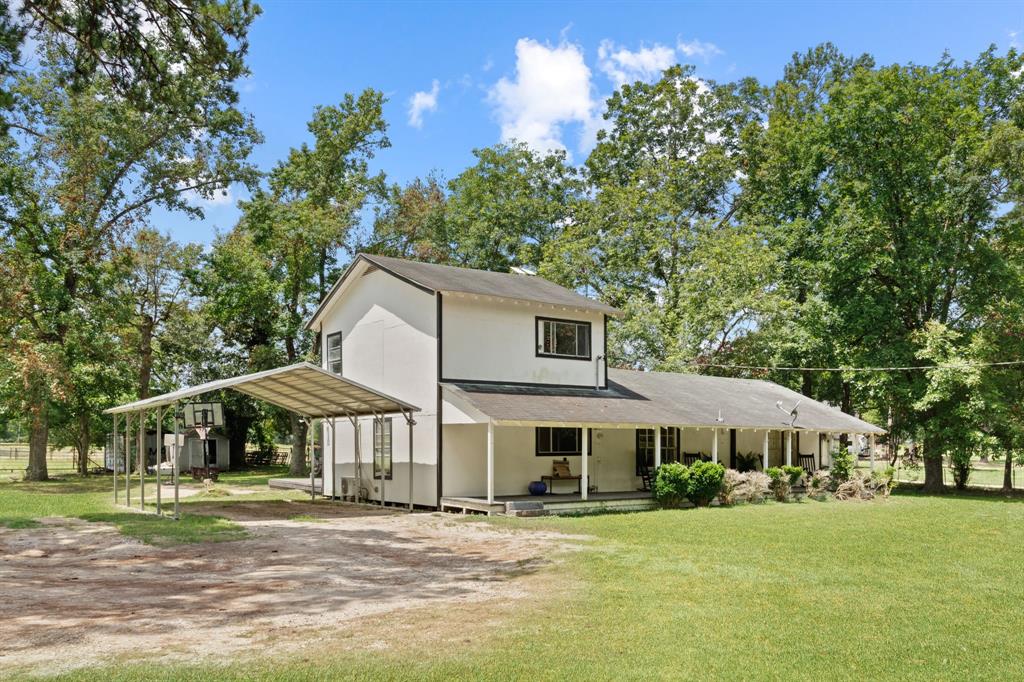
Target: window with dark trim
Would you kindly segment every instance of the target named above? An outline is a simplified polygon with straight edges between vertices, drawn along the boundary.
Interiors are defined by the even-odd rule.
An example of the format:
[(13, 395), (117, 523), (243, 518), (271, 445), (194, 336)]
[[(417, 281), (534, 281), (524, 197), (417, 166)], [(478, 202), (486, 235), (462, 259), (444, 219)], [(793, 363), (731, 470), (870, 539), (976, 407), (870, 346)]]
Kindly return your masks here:
[(536, 330), (537, 356), (587, 360), (591, 360), (591, 323), (582, 321), (536, 317)]
[(338, 332), (326, 335), (326, 367), (329, 372), (338, 375), (342, 375), (342, 332)]
[(373, 437), (374, 459), (373, 464), (374, 470), (373, 477), (378, 480), (381, 476), (381, 470), (383, 469), (385, 479), (391, 480), (392, 476), (392, 418), (373, 419)]
[[(655, 461), (654, 429), (636, 429), (636, 475), (640, 475), (642, 467), (653, 468)], [(662, 463), (674, 462), (679, 461), (679, 429), (675, 427), (661, 427), (660, 431), (661, 443), (661, 459)]]
[[(535, 427), (536, 451), (536, 456), (582, 456), (582, 429), (570, 427)], [(592, 440), (593, 428), (588, 433), (588, 454), (593, 455)]]

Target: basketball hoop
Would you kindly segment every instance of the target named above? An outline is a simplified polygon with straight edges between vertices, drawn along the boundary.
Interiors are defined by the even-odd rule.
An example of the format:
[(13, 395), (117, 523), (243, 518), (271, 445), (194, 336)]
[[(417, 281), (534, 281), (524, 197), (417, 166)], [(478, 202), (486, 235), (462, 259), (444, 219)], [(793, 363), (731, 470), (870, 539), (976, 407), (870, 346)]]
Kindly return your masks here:
[(210, 428), (206, 426), (195, 426), (194, 429), (198, 437), (202, 440), (207, 440), (208, 435)]

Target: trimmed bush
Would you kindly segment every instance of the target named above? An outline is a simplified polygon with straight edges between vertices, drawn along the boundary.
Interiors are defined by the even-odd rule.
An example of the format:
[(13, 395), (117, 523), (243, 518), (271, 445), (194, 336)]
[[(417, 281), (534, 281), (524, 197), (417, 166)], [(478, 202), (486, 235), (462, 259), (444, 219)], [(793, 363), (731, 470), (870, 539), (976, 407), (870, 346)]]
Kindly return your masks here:
[(831, 460), (830, 477), (834, 489), (846, 481), (850, 480), (855, 464), (853, 455), (847, 449), (840, 449), (831, 452)]
[(721, 491), (725, 472), (725, 467), (720, 464), (704, 461), (696, 461), (689, 469), (688, 492), (687, 496), (692, 503), (697, 506), (708, 506), (711, 502)]
[(679, 508), (688, 496), (690, 471), (682, 464), (678, 462), (673, 462), (660, 465), (656, 471), (653, 492), (654, 498), (662, 507), (671, 508)]
[(766, 470), (766, 473), (770, 479), (769, 487), (777, 501), (784, 502), (787, 500), (791, 488), (789, 475), (780, 467), (771, 467)]
[(783, 473), (787, 475), (789, 479), (789, 483), (792, 488), (801, 484), (805, 476), (805, 471), (802, 467), (789, 465), (782, 466)]

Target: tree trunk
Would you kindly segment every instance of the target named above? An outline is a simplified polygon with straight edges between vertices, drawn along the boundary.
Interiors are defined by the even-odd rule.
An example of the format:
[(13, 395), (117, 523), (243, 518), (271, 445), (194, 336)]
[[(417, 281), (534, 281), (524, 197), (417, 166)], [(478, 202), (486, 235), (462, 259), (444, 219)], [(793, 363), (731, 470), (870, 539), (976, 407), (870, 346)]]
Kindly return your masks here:
[(91, 436), (90, 421), (88, 413), (84, 411), (78, 415), (78, 429), (76, 441), (76, 445), (78, 456), (78, 473), (83, 476), (87, 476), (89, 468), (88, 465), (89, 447), (91, 442)]
[(48, 441), (48, 420), (47, 405), (42, 400), (30, 406), (29, 463), (25, 473), (25, 480), (32, 481), (43, 481), (48, 480), (47, 462), (46, 458)]
[(248, 432), (253, 420), (251, 417), (234, 414), (230, 422), (229, 439), (229, 457), (231, 470), (244, 468), (246, 464), (245, 459)]
[(291, 412), (290, 417), (293, 439), (289, 470), (289, 476), (303, 476), (308, 475), (308, 470), (306, 466), (306, 452), (307, 424), (297, 415)]
[(141, 400), (150, 397), (150, 389), (153, 361), (152, 341), (155, 324), (152, 316), (145, 313), (139, 326), (140, 339), (139, 344), (140, 365), (139, 374), (139, 394)]
[(1013, 478), (1012, 474), (1013, 460), (1012, 452), (1007, 451), (1005, 456), (1006, 458), (1002, 491), (1010, 493), (1013, 489)]
[(943, 492), (944, 488), (943, 479), (943, 462), (941, 451), (929, 445), (929, 441), (925, 440), (920, 444), (922, 445), (925, 474), (925, 478), (923, 490), (930, 493), (938, 493)]

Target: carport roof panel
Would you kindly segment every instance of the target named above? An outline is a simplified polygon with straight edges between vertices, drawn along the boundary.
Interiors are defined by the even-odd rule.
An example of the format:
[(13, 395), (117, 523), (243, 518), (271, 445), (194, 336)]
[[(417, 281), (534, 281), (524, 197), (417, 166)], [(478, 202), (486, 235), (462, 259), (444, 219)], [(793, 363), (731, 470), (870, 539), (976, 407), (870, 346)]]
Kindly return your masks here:
[(311, 363), (304, 362), (280, 368), (218, 380), (106, 409), (104, 414), (117, 414), (134, 412), (170, 405), (181, 400), (224, 389), (232, 389), (308, 417), (363, 416), (411, 411), (419, 411), (419, 408), (353, 381), (331, 373)]

